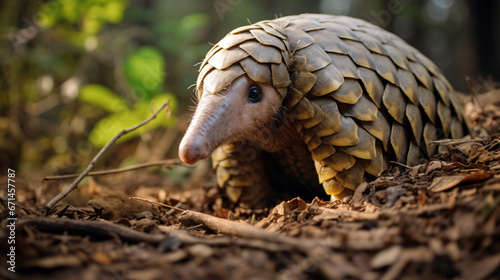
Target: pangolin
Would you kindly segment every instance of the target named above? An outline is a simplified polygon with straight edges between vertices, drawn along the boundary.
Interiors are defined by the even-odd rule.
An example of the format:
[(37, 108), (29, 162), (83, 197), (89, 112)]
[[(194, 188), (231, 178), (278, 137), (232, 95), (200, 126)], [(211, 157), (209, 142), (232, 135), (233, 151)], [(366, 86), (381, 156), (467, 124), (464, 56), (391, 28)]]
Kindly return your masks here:
[[(192, 164), (211, 155), (218, 185), (225, 189), (230, 200), (246, 207), (252, 207), (264, 199), (271, 187), (270, 180), (277, 174), (284, 174), (274, 182), (282, 180), (301, 184), (319, 194), (323, 190), (335, 200), (351, 193), (362, 181), (373, 179), (388, 167), (389, 161), (396, 161), (411, 166), (440, 151), (431, 141), (441, 138), (461, 138), (467, 130), (461, 105), (450, 84), (436, 65), (414, 48), (395, 35), (365, 21), (349, 17), (317, 14), (303, 14), (262, 21), (233, 30), (214, 46), (207, 54), (200, 67), (196, 90), (198, 102), (194, 115), (179, 148), (179, 157), (184, 163)], [(281, 173), (276, 173), (277, 168), (269, 168), (269, 162), (275, 162)]]

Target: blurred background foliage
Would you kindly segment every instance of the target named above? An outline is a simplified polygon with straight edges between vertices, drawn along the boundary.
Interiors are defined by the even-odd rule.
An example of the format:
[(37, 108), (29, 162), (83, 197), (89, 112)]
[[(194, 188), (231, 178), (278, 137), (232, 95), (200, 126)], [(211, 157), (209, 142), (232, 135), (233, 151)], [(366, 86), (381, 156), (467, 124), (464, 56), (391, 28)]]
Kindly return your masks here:
[(36, 176), (76, 172), (82, 169), (105, 143), (118, 131), (136, 124), (150, 115), (152, 104), (157, 107), (166, 99), (171, 99), (171, 116), (162, 115), (147, 126), (123, 139), (110, 150), (99, 166), (108, 168), (135, 162), (177, 157), (177, 145), (188, 122), (189, 106), (193, 105), (193, 91), (189, 87), (196, 81), (197, 69), (194, 65), (200, 62), (210, 47), (235, 27), (280, 16), (309, 12), (352, 16), (364, 19), (397, 34), (435, 61), (459, 91), (468, 91), (464, 77), (471, 76), (480, 92), (499, 86), (500, 70), (500, 18), (500, 7), (495, 0), (425, 0), (421, 1), (401, 0), (313, 0), (309, 1), (287, 0), (182, 0), (58, 0), (40, 1), (20, 0), (0, 2), (0, 38), (1, 42), (0, 81), (0, 165)]

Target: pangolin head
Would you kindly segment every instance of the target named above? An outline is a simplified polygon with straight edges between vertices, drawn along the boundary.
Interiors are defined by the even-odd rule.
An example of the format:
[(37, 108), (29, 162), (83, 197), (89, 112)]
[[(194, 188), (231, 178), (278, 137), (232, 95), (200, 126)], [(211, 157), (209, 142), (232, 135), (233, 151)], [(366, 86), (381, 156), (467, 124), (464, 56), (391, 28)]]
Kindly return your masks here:
[(283, 29), (276, 24), (264, 21), (256, 24), (238, 28), (230, 33), (214, 46), (207, 54), (200, 68), (196, 89), (198, 104), (191, 122), (179, 148), (179, 156), (182, 161), (189, 164), (194, 164), (199, 160), (207, 157), (219, 146), (226, 143), (248, 140), (254, 140), (259, 137), (260, 131), (266, 127), (273, 119), (282, 106), (283, 101), (287, 93), (287, 87), (291, 84), (290, 75), (288, 71), (290, 63), (290, 49)]

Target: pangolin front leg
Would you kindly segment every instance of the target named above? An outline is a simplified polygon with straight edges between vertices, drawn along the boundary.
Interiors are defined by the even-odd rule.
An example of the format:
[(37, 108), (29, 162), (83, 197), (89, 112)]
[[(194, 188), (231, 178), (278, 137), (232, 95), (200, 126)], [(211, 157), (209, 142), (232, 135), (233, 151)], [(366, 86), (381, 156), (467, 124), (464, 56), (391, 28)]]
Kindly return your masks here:
[(249, 144), (245, 142), (239, 142), (235, 143), (230, 143), (219, 146), (212, 154), (212, 166), (216, 173), (217, 182), (220, 187), (225, 189), (227, 195), (232, 202), (237, 203), (243, 207), (254, 206), (256, 201), (264, 201), (270, 190), (269, 182), (264, 169), (262, 155), (261, 151), (254, 145)]

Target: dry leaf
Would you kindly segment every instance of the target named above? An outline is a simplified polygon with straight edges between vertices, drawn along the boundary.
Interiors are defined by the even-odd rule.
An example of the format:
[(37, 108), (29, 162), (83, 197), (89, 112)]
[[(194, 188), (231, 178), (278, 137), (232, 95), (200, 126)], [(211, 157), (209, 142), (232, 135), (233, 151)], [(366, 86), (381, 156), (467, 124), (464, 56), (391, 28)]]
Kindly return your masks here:
[(214, 216), (225, 219), (228, 219), (229, 215), (229, 214), (231, 211), (230, 209), (226, 208), (219, 208), (221, 209), (216, 209), (214, 215)]
[(141, 213), (147, 211), (152, 211), (152, 206), (148, 203), (141, 201), (136, 200), (123, 196), (108, 196), (94, 199), (90, 200), (87, 204), (93, 207), (95, 212), (102, 218), (108, 220), (117, 220), (122, 218), (133, 219), (137, 213)]
[(112, 260), (110, 256), (105, 252), (103, 250), (101, 247), (98, 247), (91, 258), (97, 263), (101, 264), (108, 265), (112, 263)]
[(438, 192), (450, 189), (462, 183), (471, 183), (485, 180), (490, 178), (494, 175), (483, 170), (479, 170), (481, 171), (474, 172), (467, 175), (461, 175), (447, 176), (434, 178), (434, 179), (429, 189), (434, 192)]
[(481, 171), (474, 172), (465, 176), (465, 177), (462, 182), (466, 182), (470, 183), (474, 182), (483, 181), (492, 177), (493, 175), (483, 170), (479, 170)]
[(425, 173), (428, 174), (433, 171), (436, 170), (440, 169), (442, 168), (442, 164), (441, 161), (432, 161), (427, 165), (427, 169)]
[(294, 199), (288, 201), (287, 203), (290, 209), (293, 210), (297, 209), (301, 210), (305, 210), (307, 207), (307, 203), (299, 197), (292, 198)]
[(54, 256), (46, 257), (29, 261), (24, 264), (27, 267), (37, 267), (42, 268), (51, 269), (59, 267), (76, 267), (82, 265), (82, 260), (75, 255), (56, 255)]
[(398, 245), (395, 245), (387, 249), (381, 251), (375, 255), (372, 259), (370, 263), (370, 267), (374, 269), (376, 269), (391, 265), (398, 259), (403, 251), (402, 247)]
[(461, 266), (462, 272), (461, 279), (468, 280), (479, 280), (484, 279), (497, 270), (500, 265), (500, 255), (496, 255), (490, 256), (467, 265)]
[(447, 176), (434, 178), (434, 179), (429, 189), (434, 192), (438, 192), (450, 189), (454, 187), (460, 183), (466, 177), (463, 175), (456, 175), (452, 176)]

